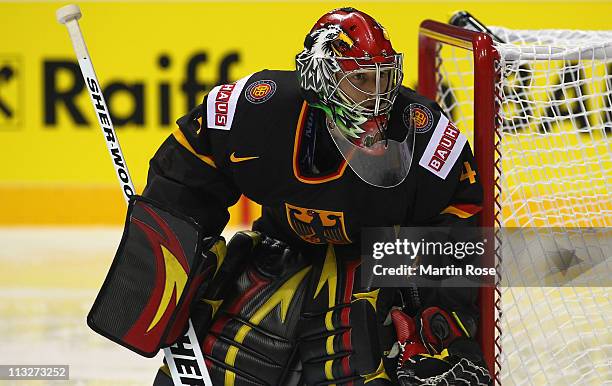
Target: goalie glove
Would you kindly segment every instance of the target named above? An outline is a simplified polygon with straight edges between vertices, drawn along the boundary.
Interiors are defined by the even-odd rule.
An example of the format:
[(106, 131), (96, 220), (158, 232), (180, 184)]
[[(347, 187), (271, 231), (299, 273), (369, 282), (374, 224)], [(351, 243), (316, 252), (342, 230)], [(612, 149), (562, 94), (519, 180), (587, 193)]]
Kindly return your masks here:
[(397, 375), (399, 384), (403, 386), (430, 385), (491, 385), (491, 378), (482, 358), (479, 346), (471, 337), (475, 331), (473, 319), (467, 316), (461, 319), (458, 313), (453, 313), (453, 317), (439, 307), (429, 307), (421, 312), (415, 320), (398, 309), (391, 310), (392, 319), (397, 335), (399, 350)]

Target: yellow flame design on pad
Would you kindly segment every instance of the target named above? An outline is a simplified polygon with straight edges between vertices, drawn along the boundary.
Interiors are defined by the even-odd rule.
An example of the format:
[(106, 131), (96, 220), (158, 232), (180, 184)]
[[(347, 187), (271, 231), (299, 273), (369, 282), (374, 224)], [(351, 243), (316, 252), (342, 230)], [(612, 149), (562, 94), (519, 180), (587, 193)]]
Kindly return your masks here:
[(175, 256), (167, 249), (162, 245), (160, 245), (164, 259), (164, 263), (166, 274), (164, 289), (161, 300), (156, 313), (152, 321), (147, 330), (148, 332), (155, 327), (165, 312), (175, 289), (176, 289), (176, 296), (175, 300), (177, 305), (187, 281), (187, 274)]
[(332, 244), (328, 244), (326, 255), (323, 267), (315, 293), (313, 298), (316, 298), (319, 294), (325, 283), (329, 284), (328, 285), (328, 304), (331, 309), (336, 303), (335, 299), (337, 284), (337, 269), (335, 252), (333, 248)]
[[(325, 326), (328, 331), (333, 331), (334, 327), (332, 319), (333, 315), (333, 308), (336, 303), (337, 279), (337, 267), (335, 251), (332, 244), (328, 244), (326, 255), (321, 273), (314, 296), (316, 299), (326, 282), (328, 285), (328, 305), (330, 309), (325, 316)], [(333, 359), (329, 359), (324, 363), (326, 379), (333, 380)], [(331, 356), (331, 355), (335, 354), (333, 347), (333, 339), (335, 335), (330, 335), (326, 342), (326, 353)], [(335, 384), (331, 384), (330, 386), (335, 386)]]
[(390, 379), (384, 367), (384, 365), (382, 360), (381, 358), (378, 368), (373, 372), (369, 374), (361, 375), (361, 376), (364, 380), (364, 384), (365, 384), (376, 379), (385, 379), (390, 381)]
[[(252, 325), (257, 325), (273, 310), (280, 304), (281, 308), (280, 319), (284, 323), (290, 305), (297, 291), (300, 284), (312, 267), (309, 266), (296, 273), (289, 279), (263, 304), (257, 310), (249, 320)], [(245, 324), (239, 329), (234, 338), (235, 343), (241, 344), (252, 329), (250, 325)], [(227, 350), (225, 361), (226, 364), (233, 367), (239, 350), (237, 346), (233, 345)], [(233, 386), (235, 383), (235, 373), (230, 370), (226, 370), (225, 375), (225, 380), (224, 384), (227, 386)]]
[(380, 289), (377, 289), (369, 292), (359, 293), (354, 293), (353, 296), (355, 299), (351, 302), (357, 302), (355, 301), (363, 300), (367, 301), (371, 304), (374, 309), (375, 312), (376, 310), (376, 304), (378, 297)]

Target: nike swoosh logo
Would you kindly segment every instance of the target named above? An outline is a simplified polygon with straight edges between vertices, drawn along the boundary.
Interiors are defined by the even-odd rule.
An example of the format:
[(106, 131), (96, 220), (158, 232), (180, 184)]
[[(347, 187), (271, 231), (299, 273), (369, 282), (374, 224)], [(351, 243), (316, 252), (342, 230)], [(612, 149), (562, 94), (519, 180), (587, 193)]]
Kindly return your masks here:
[(250, 160), (259, 158), (259, 156), (243, 157), (237, 157), (235, 156), (235, 152), (232, 152), (230, 156), (230, 161), (236, 163)]

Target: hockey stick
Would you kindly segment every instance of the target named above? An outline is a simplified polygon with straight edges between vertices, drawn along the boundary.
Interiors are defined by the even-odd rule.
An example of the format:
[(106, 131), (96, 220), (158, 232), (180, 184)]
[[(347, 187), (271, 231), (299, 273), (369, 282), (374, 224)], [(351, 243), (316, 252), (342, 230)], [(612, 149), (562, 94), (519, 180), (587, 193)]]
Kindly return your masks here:
[[(126, 202), (129, 202), (130, 197), (134, 194), (135, 190), (114, 129), (107, 106), (105, 101), (78, 23), (78, 19), (82, 16), (80, 9), (77, 5), (68, 5), (56, 10), (57, 21), (66, 26), (87, 88), (112, 161)], [(178, 347), (179, 343), (163, 349), (166, 361), (171, 373), (174, 385), (183, 385), (183, 379), (189, 381), (188, 385), (202, 384), (208, 386), (212, 386), (212, 382), (206, 368), (200, 346), (191, 321), (189, 320), (189, 326), (185, 335), (179, 340), (181, 347)], [(173, 353), (173, 349), (180, 350), (180, 355)], [(185, 373), (179, 373), (177, 363)], [(194, 368), (193, 363), (197, 363), (197, 368)]]

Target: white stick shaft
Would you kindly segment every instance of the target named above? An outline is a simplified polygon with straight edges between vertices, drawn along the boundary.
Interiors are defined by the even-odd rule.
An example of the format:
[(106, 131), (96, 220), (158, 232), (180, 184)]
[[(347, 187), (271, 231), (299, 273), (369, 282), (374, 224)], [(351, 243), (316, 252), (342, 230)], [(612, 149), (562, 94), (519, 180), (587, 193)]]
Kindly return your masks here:
[(85, 44), (83, 36), (77, 19), (74, 19), (69, 21), (64, 24), (67, 27), (70, 38), (74, 48), (75, 53), (78, 59), (89, 59), (89, 54)]
[[(212, 386), (213, 384), (206, 367), (201, 349), (191, 320), (188, 320), (189, 326), (184, 338), (188, 339), (188, 345), (183, 344), (183, 350), (187, 348), (188, 356), (176, 355), (171, 351), (178, 348), (178, 344), (173, 345), (172, 347), (164, 348), (165, 359), (169, 368), (175, 385), (183, 385), (181, 378), (189, 378), (192, 380), (201, 380), (205, 386)], [(193, 361), (195, 359), (199, 366), (200, 371), (199, 374), (193, 374), (193, 372), (188, 369), (180, 369), (187, 372), (183, 374), (179, 374), (179, 369), (177, 365), (177, 361), (185, 360), (189, 362)], [(193, 383), (189, 383), (191, 386)]]
[[(126, 201), (135, 193), (134, 187), (112, 123), (107, 105), (104, 99), (100, 85), (98, 81), (77, 20), (73, 19), (65, 23), (76, 54), (86, 87), (88, 91), (112, 161)], [(178, 344), (164, 349), (165, 359), (170, 369), (174, 385), (183, 385), (182, 379), (190, 380), (189, 385), (194, 384), (194, 380), (201, 381), (204, 386), (213, 386), (205, 364), (202, 352), (191, 320), (188, 321), (189, 327), (182, 340), (181, 355), (173, 355), (172, 348), (178, 349)], [(193, 363), (194, 359), (199, 368), (194, 370), (187, 367), (181, 363)]]
[(88, 92), (95, 110), (97, 119), (106, 142), (107, 148), (114, 166), (117, 177), (121, 185), (123, 194), (126, 201), (135, 193), (135, 190), (112, 122), (106, 102), (102, 94), (102, 90), (98, 81), (77, 20), (71, 20), (65, 24), (68, 30)]

